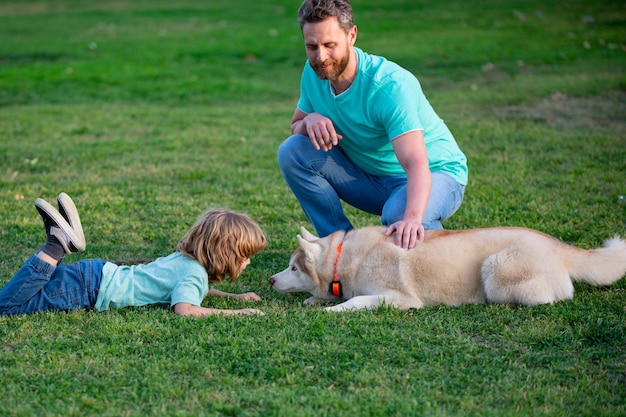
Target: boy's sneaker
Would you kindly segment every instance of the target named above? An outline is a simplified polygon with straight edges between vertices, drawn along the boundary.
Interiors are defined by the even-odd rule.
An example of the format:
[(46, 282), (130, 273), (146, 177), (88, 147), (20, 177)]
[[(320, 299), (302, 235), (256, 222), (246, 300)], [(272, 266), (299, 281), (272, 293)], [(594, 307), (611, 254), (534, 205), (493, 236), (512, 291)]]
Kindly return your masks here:
[(86, 244), (79, 218), (77, 214), (74, 217), (70, 210), (66, 212), (73, 225), (79, 226), (78, 233), (62, 215), (56, 209), (43, 199), (39, 198), (35, 201), (35, 205), (43, 220), (47, 236), (54, 236), (61, 246), (66, 254), (71, 253), (80, 252), (85, 249)]
[(82, 226), (78, 212), (76, 207), (73, 201), (68, 194), (63, 192), (58, 195), (57, 199), (58, 205), (58, 211), (68, 223), (71, 227), (78, 238), (80, 238), (84, 243), (85, 239)]

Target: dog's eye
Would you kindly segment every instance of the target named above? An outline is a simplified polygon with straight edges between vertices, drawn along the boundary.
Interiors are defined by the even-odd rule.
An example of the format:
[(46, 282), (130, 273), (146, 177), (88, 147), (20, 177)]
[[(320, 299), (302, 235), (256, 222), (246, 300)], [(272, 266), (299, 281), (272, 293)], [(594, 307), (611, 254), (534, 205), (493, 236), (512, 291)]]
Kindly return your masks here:
[(293, 271), (297, 271), (297, 267), (296, 266), (292, 266), (291, 269)]

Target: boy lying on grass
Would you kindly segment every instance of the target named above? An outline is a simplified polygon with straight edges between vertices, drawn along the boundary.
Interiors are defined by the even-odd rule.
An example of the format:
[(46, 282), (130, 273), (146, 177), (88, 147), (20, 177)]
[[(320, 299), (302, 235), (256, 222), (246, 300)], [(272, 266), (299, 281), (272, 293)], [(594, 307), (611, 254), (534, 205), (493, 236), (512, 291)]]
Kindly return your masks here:
[(213, 289), (210, 285), (222, 282), (227, 275), (233, 283), (250, 262), (250, 257), (265, 247), (266, 239), (258, 224), (244, 214), (222, 209), (216, 209), (205, 212), (180, 241), (175, 252), (149, 263), (130, 266), (120, 266), (102, 259), (84, 259), (72, 264), (61, 264), (64, 255), (85, 250), (86, 243), (78, 212), (72, 199), (64, 192), (57, 197), (58, 210), (43, 199), (37, 199), (35, 205), (43, 220), (47, 236), (47, 240), (41, 249), (29, 258), (8, 283), (0, 291), (0, 314), (27, 314), (44, 311), (64, 311), (85, 308), (103, 312), (108, 309), (163, 303), (169, 303), (176, 314), (200, 317), (216, 314), (263, 314), (260, 310), (249, 308), (234, 310), (213, 309), (201, 307), (202, 300), (208, 295), (258, 301), (260, 297), (256, 293), (232, 294)]

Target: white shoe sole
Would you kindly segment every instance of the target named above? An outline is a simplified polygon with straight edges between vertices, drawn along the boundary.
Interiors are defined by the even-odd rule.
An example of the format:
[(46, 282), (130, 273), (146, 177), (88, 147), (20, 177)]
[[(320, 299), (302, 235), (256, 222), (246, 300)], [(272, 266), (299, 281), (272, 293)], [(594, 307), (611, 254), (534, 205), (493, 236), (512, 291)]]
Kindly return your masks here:
[(76, 207), (73, 201), (68, 194), (63, 192), (58, 195), (57, 199), (59, 211), (60, 213), (65, 219), (69, 224), (78, 238), (83, 242), (85, 242), (85, 239), (83, 230), (79, 215)]
[[(86, 243), (83, 235), (81, 226), (81, 236), (77, 235), (72, 227), (58, 211), (58, 210), (39, 197), (35, 202), (36, 208), (41, 212), (42, 212), (53, 221), (55, 225), (50, 233), (56, 236), (66, 253), (82, 252), (86, 247)], [(61, 231), (67, 239), (59, 235)], [(60, 230), (57, 234), (55, 229)], [(79, 218), (78, 221), (80, 223)]]

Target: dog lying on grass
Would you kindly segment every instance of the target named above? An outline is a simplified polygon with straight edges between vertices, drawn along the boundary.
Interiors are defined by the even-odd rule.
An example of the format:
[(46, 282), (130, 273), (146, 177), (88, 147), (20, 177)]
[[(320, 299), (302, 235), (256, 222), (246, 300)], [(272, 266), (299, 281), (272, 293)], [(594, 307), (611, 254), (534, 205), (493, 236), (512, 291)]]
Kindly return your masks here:
[(468, 303), (502, 303), (528, 305), (550, 303), (573, 298), (574, 292), (573, 281), (580, 281), (597, 286), (611, 285), (626, 274), (626, 242), (618, 237), (607, 240), (602, 248), (585, 250), (561, 242), (553, 237), (531, 229), (502, 227), (458, 231), (444, 230), (427, 231), (424, 242), (419, 242), (414, 249), (407, 251), (394, 245), (393, 236), (384, 236), (385, 227), (367, 227), (346, 232), (340, 231), (323, 238), (318, 238), (303, 228), (297, 237), (300, 247), (292, 254), (288, 269), (269, 277), (269, 282), (278, 292), (307, 292), (314, 295), (303, 302), (307, 306), (323, 301), (346, 301), (327, 308), (330, 312), (377, 307), (384, 303), (403, 309), (442, 304), (455, 306)]

